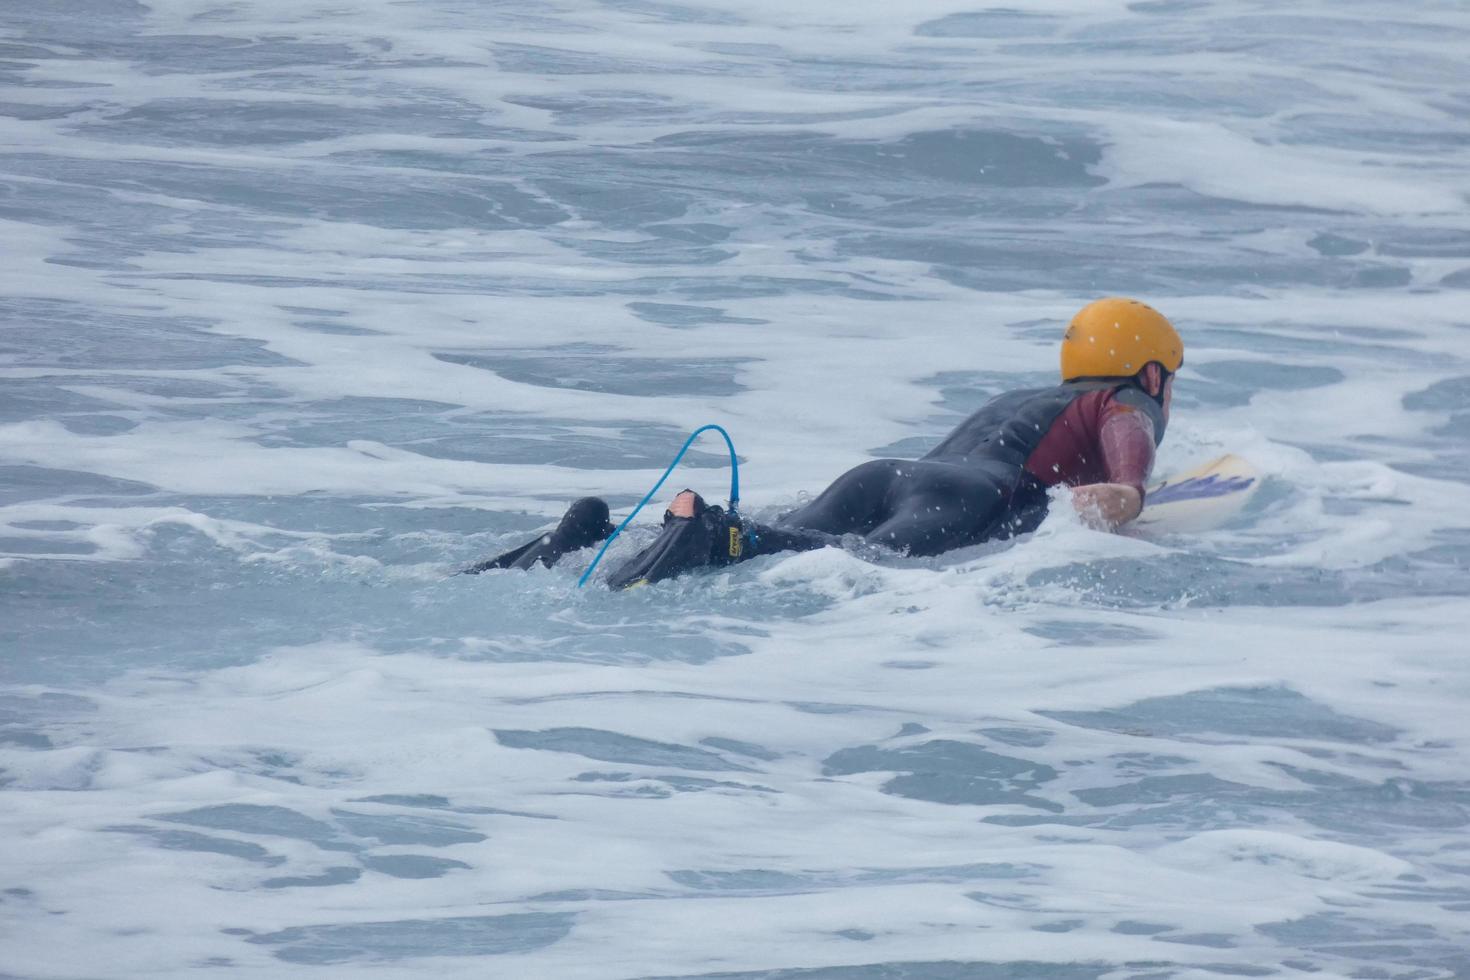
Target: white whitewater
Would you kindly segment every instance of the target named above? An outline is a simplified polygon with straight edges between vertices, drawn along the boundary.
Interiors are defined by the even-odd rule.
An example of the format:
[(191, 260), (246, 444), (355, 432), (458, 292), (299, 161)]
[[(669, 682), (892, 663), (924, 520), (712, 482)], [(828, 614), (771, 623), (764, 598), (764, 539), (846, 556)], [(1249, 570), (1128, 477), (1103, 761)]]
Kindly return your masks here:
[[(1464, 658), (1470, 550), (1470, 213), (1470, 7), (1451, 1), (1033, 0), (1002, 9), (952, 0), (780, 4), (771, 0), (363, 0), (13, 0), (0, 14), (0, 973), (39, 980), (287, 976), (1003, 980), (1194, 980), (1240, 976), (1430, 979), (1470, 976), (1470, 671)], [(1266, 473), (1264, 489), (1223, 529), (1165, 538), (1093, 533), (1059, 511), (1028, 539), (923, 561), (822, 552), (777, 556), (624, 594), (574, 587), (588, 554), (533, 573), (449, 574), (548, 525), (572, 497), (601, 492), (626, 513), (697, 424), (725, 424), (740, 449), (746, 507), (769, 516), (868, 456), (919, 454), (994, 392), (1051, 379), (1061, 323), (1084, 301), (1107, 292), (1142, 296), (1176, 320), (1189, 345), (1158, 476), (1235, 451)], [(711, 441), (675, 478), (717, 499), (727, 484), (721, 446)], [(649, 539), (647, 524), (616, 544), (611, 561)]]

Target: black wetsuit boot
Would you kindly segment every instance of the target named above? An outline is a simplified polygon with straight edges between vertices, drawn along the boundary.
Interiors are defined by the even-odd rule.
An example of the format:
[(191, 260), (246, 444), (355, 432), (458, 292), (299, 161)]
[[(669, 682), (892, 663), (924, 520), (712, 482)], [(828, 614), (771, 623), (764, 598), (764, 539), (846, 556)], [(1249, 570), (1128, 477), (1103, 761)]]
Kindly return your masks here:
[(694, 516), (679, 518), (666, 510), (662, 530), (655, 542), (619, 567), (607, 579), (611, 589), (625, 589), (666, 579), (696, 568), (726, 566), (760, 555), (784, 551), (803, 551), (838, 544), (832, 535), (800, 529), (766, 527), (747, 520), (718, 506), (708, 505), (698, 494), (694, 494)]
[(495, 568), (511, 568), (528, 569), (539, 563), (549, 567), (565, 554), (597, 543), (607, 538), (614, 528), (610, 522), (608, 505), (600, 498), (588, 497), (574, 501), (555, 530), (500, 556), (477, 563), (462, 570), (463, 574), (475, 574)]
[(746, 538), (739, 517), (728, 513), (721, 507), (708, 505), (698, 494), (694, 494), (694, 513), (692, 517), (679, 517), (666, 510), (660, 535), (653, 543), (612, 572), (607, 581), (609, 587), (616, 590), (653, 583), (699, 567), (731, 564), (744, 556)]

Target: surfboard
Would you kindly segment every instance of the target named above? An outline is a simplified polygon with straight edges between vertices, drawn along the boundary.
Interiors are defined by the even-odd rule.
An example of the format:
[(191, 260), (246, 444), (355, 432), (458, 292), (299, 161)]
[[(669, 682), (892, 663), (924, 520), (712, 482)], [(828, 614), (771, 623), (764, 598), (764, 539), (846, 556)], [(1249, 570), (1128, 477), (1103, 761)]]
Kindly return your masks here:
[(1239, 514), (1260, 487), (1263, 475), (1255, 466), (1240, 456), (1227, 454), (1195, 468), (1174, 476), (1148, 488), (1143, 511), (1133, 524), (1141, 530), (1162, 533), (1204, 531), (1220, 526)]

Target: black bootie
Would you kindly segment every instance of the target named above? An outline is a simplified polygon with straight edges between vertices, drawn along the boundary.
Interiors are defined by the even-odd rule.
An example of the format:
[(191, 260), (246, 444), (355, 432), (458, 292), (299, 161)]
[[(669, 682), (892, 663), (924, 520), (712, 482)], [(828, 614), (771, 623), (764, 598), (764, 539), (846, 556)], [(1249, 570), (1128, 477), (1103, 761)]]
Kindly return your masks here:
[(660, 581), (699, 567), (730, 564), (743, 557), (745, 540), (739, 518), (720, 507), (707, 505), (698, 494), (694, 494), (693, 517), (679, 517), (666, 510), (661, 535), (650, 545), (612, 572), (607, 581), (608, 587), (618, 590)]
[(566, 553), (590, 546), (606, 539), (614, 529), (610, 522), (608, 505), (598, 497), (586, 497), (573, 502), (555, 530), (500, 556), (477, 563), (462, 570), (463, 574), (475, 574), (495, 568), (510, 568), (529, 569), (538, 563), (549, 567)]

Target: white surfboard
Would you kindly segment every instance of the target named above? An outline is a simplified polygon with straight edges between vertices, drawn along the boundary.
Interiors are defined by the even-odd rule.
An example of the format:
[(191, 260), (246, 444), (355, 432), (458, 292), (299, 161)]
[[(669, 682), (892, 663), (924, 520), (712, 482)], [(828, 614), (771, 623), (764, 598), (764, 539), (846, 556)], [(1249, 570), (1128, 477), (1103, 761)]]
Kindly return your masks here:
[(1144, 510), (1133, 524), (1141, 530), (1159, 533), (1193, 532), (1207, 530), (1220, 526), (1239, 514), (1260, 487), (1262, 475), (1254, 465), (1237, 455), (1228, 454), (1147, 488)]

